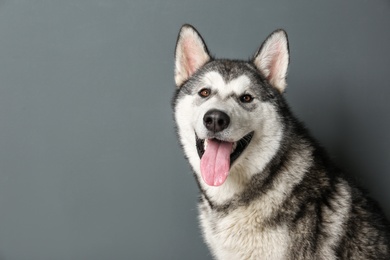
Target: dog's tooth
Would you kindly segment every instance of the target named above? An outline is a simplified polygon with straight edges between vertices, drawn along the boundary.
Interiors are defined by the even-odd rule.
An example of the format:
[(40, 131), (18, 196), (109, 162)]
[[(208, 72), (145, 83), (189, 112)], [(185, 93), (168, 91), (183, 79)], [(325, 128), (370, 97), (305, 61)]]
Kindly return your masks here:
[(208, 142), (208, 139), (205, 139), (204, 142), (204, 150), (206, 150)]

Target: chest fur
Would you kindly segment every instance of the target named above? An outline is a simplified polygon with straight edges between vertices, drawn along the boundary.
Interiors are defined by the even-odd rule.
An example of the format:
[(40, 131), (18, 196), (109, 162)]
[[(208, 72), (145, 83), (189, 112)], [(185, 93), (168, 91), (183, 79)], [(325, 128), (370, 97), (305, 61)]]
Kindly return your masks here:
[(290, 241), (288, 229), (286, 225), (268, 225), (264, 223), (263, 219), (256, 208), (250, 207), (240, 207), (228, 213), (222, 213), (213, 211), (205, 205), (200, 207), (200, 222), (205, 240), (214, 255), (218, 259), (272, 259), (276, 260), (285, 258), (287, 248), (289, 247)]

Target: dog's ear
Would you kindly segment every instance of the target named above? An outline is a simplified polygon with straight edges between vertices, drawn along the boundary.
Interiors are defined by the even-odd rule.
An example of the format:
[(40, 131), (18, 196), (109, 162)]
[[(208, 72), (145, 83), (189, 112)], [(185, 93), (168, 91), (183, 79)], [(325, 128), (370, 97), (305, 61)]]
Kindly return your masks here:
[(268, 82), (282, 93), (285, 89), (286, 85), (286, 80), (287, 72), (289, 61), (289, 50), (287, 34), (284, 30), (279, 29), (270, 34), (264, 42), (256, 53), (253, 59), (253, 63), (262, 74), (268, 81)]
[(210, 56), (206, 46), (202, 38), (195, 28), (190, 25), (185, 24), (187, 25), (183, 25), (179, 33), (175, 53), (175, 83), (178, 88), (187, 80), (201, 67), (210, 60)]

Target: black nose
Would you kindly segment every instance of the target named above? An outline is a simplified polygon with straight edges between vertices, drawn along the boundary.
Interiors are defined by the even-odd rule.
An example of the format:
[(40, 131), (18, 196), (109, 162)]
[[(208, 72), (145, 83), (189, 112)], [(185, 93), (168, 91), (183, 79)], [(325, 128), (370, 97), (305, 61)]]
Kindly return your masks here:
[(230, 122), (230, 120), (229, 116), (225, 113), (219, 110), (214, 109), (209, 111), (204, 115), (203, 122), (205, 126), (209, 131), (218, 132), (219, 132), (225, 129), (229, 126)]

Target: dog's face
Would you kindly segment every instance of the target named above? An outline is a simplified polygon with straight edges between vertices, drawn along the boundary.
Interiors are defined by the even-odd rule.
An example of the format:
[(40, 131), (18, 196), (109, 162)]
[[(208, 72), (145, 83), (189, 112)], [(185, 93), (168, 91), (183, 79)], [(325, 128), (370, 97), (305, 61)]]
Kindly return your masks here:
[(261, 159), (257, 159), (259, 163), (250, 163), (252, 154), (259, 149), (268, 150), (263, 156), (272, 156), (272, 151), (276, 149), (283, 130), (279, 121), (277, 103), (286, 85), (285, 80), (288, 62), (288, 44), (285, 32), (280, 30), (270, 35), (250, 62), (212, 59), (202, 38), (192, 26), (184, 25), (180, 32), (176, 48), (175, 73), (175, 81), (178, 88), (174, 101), (175, 118), (177, 123), (180, 139), (187, 157), (196, 173), (201, 176), (204, 182), (210, 186), (218, 186), (223, 185), (230, 174), (246, 164), (252, 164), (245, 169), (253, 169), (243, 174), (251, 175), (262, 168)]

